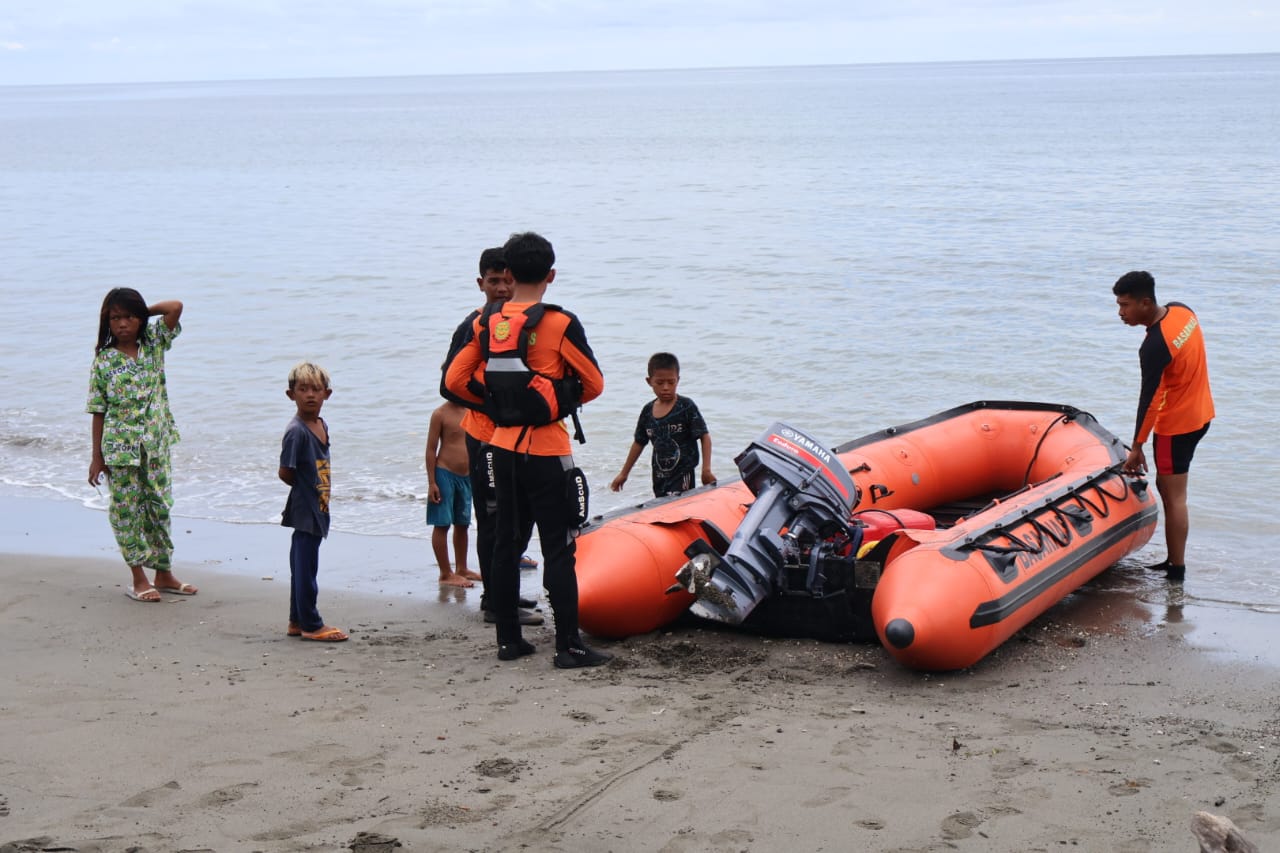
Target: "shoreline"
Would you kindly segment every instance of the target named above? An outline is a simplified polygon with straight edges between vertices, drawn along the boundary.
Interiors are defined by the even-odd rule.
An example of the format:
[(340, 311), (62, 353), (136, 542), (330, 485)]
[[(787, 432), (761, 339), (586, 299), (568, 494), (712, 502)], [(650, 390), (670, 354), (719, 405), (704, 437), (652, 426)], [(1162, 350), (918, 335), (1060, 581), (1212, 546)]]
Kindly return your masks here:
[[(279, 546), (258, 555), (258, 536), (197, 524), (179, 546), (178, 567), (202, 592), (155, 605), (130, 602), (105, 518), (21, 520), (41, 508), (30, 503), (0, 524), (0, 571), (8, 595), (0, 610), (7, 690), (0, 702), (0, 850), (338, 850), (496, 850), (600, 851), (809, 850), (1116, 850), (1134, 853), (1195, 849), (1189, 820), (1200, 809), (1228, 817), (1261, 849), (1280, 848), (1280, 725), (1273, 705), (1277, 668), (1189, 643), (1198, 606), (1156, 601), (1133, 573), (1064, 602), (968, 671), (923, 674), (901, 668), (880, 647), (779, 639), (681, 625), (601, 646), (618, 657), (608, 667), (571, 672), (551, 667), (551, 625), (525, 630), (538, 653), (509, 664), (495, 660), (491, 627), (481, 624), (471, 595), (440, 601), (428, 591), (383, 594), (404, 579), (412, 550), (353, 542), (322, 552), (321, 611), (352, 635), (346, 644), (311, 643), (285, 637), (288, 585), (254, 576), (270, 561), (283, 561)], [(326, 582), (324, 559), (362, 544), (370, 575), (352, 588)], [(52, 551), (105, 547), (107, 555), (39, 554), (44, 532), (60, 532)], [(274, 547), (285, 533), (267, 527)]]
[[(1225, 659), (1280, 669), (1280, 646), (1270, 639), (1280, 625), (1280, 614), (1269, 608), (1199, 596), (1194, 574), (1180, 587), (1137, 569), (1143, 553), (1131, 556), (1134, 565), (1112, 568), (1068, 597), (1041, 618), (1067, 618), (1089, 631), (1106, 631), (1110, 622), (1123, 621), (1138, 634), (1166, 631), (1197, 650)], [(386, 603), (432, 601), (478, 611), (480, 588), (438, 588), (438, 574), (429, 538), (333, 531), (320, 548), (320, 591), (338, 590), (387, 599)], [(172, 523), (176, 565), (182, 579), (203, 588), (210, 583), (209, 575), (248, 578), (274, 584), (288, 592), (289, 530), (276, 524), (239, 523), (174, 516)], [(0, 554), (72, 557), (118, 562), (118, 553), (105, 513), (68, 500), (24, 499), (0, 495)], [(522, 572), (521, 592), (526, 598), (543, 599), (540, 570)], [(541, 562), (535, 534), (528, 553)], [(122, 562), (116, 580), (129, 577)], [(473, 549), (469, 556), (469, 567), (477, 570)]]
[[(326, 590), (341, 590), (394, 600), (437, 599), (440, 603), (456, 602), (477, 610), (480, 587), (438, 589), (438, 571), (428, 538), (332, 531), (321, 546), (319, 583), (322, 597)], [(248, 578), (276, 584), (288, 595), (290, 530), (274, 523), (239, 523), (175, 516), (171, 520), (175, 569), (181, 579), (205, 588), (214, 576)], [(74, 557), (118, 563), (120, 581), (128, 578), (104, 511), (92, 509), (72, 501), (28, 500), (0, 495), (0, 554)], [(537, 572), (523, 572), (522, 593), (539, 598)], [(472, 549), (468, 560), (471, 570), (479, 570)], [(530, 553), (541, 561), (534, 540)]]

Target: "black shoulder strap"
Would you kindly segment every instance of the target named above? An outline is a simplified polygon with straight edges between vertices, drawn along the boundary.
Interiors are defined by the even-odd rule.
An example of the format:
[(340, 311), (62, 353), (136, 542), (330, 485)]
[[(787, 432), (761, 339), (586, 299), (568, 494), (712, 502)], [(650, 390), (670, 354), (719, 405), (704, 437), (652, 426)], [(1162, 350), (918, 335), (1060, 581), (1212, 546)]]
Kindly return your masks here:
[(488, 327), (489, 318), (492, 314), (500, 312), (505, 303), (501, 301), (492, 301), (486, 303), (484, 307), (479, 313), (480, 324), (483, 329)]
[(489, 323), (490, 316), (501, 311), (503, 303), (499, 301), (493, 301), (487, 303), (479, 313), (479, 325), (480, 331), (479, 338), (482, 360), (487, 362), (490, 356)]
[(530, 306), (523, 311), (526, 318), (521, 330), (518, 341), (518, 355), (524, 365), (528, 366), (528, 352), (529, 338), (532, 331), (542, 319), (548, 307), (555, 310), (558, 306), (550, 305), (539, 302)]
[[(526, 320), (522, 330), (519, 342), (519, 354), (522, 361), (527, 366), (528, 339), (530, 330), (534, 328), (548, 310), (566, 313), (559, 305), (548, 303), (536, 303), (525, 310)], [(576, 408), (569, 413), (574, 425), (573, 437), (580, 443), (585, 443), (586, 440)], [(566, 378), (573, 373), (566, 364)]]

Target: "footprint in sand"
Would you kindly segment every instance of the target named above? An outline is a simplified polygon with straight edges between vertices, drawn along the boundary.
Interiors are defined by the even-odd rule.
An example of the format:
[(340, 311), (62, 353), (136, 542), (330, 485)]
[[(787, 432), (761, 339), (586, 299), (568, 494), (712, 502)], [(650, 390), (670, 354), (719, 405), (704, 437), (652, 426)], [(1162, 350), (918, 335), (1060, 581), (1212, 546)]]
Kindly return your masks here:
[(1255, 802), (1242, 805), (1233, 810), (1234, 820), (1264, 824), (1266, 821), (1267, 808), (1261, 803)]
[(181, 790), (181, 785), (177, 781), (173, 780), (155, 788), (143, 791), (123, 801), (120, 805), (126, 807), (148, 807), (172, 794), (174, 791)]
[(9, 842), (0, 847), (6, 853), (40, 853), (47, 850), (56, 849), (71, 850), (75, 848), (61, 846), (50, 836), (39, 836), (21, 840)]
[(974, 829), (982, 823), (982, 818), (975, 813), (966, 811), (952, 814), (941, 822), (941, 831), (943, 839), (952, 840), (960, 840), (970, 837), (973, 833)]
[(947, 840), (958, 840), (970, 837), (978, 826), (989, 819), (996, 819), (1007, 816), (1021, 814), (1020, 810), (1009, 806), (995, 805), (986, 807), (978, 812), (959, 812), (952, 815), (942, 821), (941, 828), (943, 838)]
[(398, 839), (373, 832), (360, 831), (348, 844), (348, 849), (354, 853), (390, 853), (403, 845)]
[(754, 837), (746, 830), (724, 830), (714, 834), (710, 837), (714, 849), (749, 849)]
[(383, 761), (376, 759), (331, 762), (330, 766), (336, 771), (341, 771), (340, 784), (346, 787), (357, 787), (365, 784), (366, 776), (370, 774), (376, 777), (381, 777), (386, 770)]
[(992, 775), (999, 779), (1009, 779), (1026, 773), (1035, 769), (1036, 765), (1035, 761), (1025, 758), (1015, 757), (996, 764), (992, 770)]
[(808, 808), (817, 808), (831, 805), (845, 799), (852, 793), (851, 789), (847, 787), (838, 786), (821, 790), (817, 795), (803, 802), (802, 806)]
[(1252, 781), (1258, 773), (1253, 766), (1251, 757), (1237, 744), (1221, 737), (1211, 736), (1202, 740), (1201, 745), (1213, 752), (1223, 755), (1226, 759), (1225, 768), (1229, 775), (1237, 781), (1244, 782)]
[(1211, 751), (1222, 754), (1235, 754), (1241, 751), (1239, 747), (1234, 743), (1222, 738), (1216, 737), (1209, 737), (1204, 739), (1202, 745)]
[(249, 790), (257, 788), (259, 783), (253, 782), (245, 782), (213, 790), (206, 794), (197, 801), (197, 805), (202, 808), (214, 808), (229, 805), (242, 799)]
[(342, 722), (361, 719), (367, 715), (369, 710), (367, 705), (361, 704), (356, 704), (337, 711), (328, 720), (332, 722)]
[(1250, 782), (1256, 778), (1257, 772), (1249, 756), (1241, 754), (1229, 757), (1225, 764), (1225, 768), (1230, 776), (1238, 782)]
[(517, 761), (506, 757), (502, 757), (494, 759), (487, 759), (480, 762), (475, 766), (475, 771), (482, 776), (492, 778), (504, 778), (511, 782), (518, 781), (521, 771), (528, 768), (528, 762), (521, 760)]

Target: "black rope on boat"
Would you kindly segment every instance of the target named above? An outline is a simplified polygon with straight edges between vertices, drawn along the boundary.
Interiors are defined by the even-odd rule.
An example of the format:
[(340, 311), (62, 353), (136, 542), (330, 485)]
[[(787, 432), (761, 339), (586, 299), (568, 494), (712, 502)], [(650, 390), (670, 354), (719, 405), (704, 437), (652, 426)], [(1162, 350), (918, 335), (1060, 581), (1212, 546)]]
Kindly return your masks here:
[(1035, 449), (1029, 462), (1022, 482), (1023, 488), (1027, 487), (1031, 473), (1033, 467), (1038, 458), (1039, 453), (1044, 442), (1053, 428), (1060, 423), (1067, 423), (1073, 420), (1076, 415), (1070, 414), (1064, 414), (1050, 422), (1049, 426), (1045, 429), (1036, 445)]
[(1001, 546), (990, 544), (980, 544), (975, 546), (976, 549), (996, 553), (1042, 553), (1045, 547), (1046, 540), (1051, 540), (1060, 547), (1066, 547), (1073, 539), (1075, 528), (1064, 518), (1065, 514), (1059, 506), (1051, 506), (1046, 509), (1063, 525), (1060, 535), (1037, 517), (1028, 518), (1027, 522), (1035, 536), (1034, 541), (1026, 541), (1009, 531), (1002, 530), (997, 534), (1016, 544), (1012, 546)]
[[(975, 543), (969, 546), (973, 549), (998, 554), (1023, 553), (1042, 553), (1047, 540), (1051, 540), (1060, 547), (1067, 547), (1074, 537), (1074, 528), (1067, 517), (1062, 504), (1055, 504), (1045, 508), (1062, 526), (1061, 535), (1050, 529), (1040, 518), (1041, 513), (1025, 519), (1025, 523), (1029, 524), (1034, 537), (1025, 540), (1009, 530), (1001, 528), (992, 531), (992, 536), (1004, 537), (1012, 545), (998, 545), (991, 543)], [(1118, 496), (1108, 491), (1098, 479), (1087, 486), (1101, 497), (1096, 503), (1080, 493), (1070, 495), (1076, 506), (1091, 512), (1098, 518), (1107, 518), (1113, 510), (1109, 501), (1121, 502), (1128, 497), (1131, 488), (1121, 476), (1121, 492)]]
[[(1097, 505), (1082, 494), (1078, 494), (1074, 496), (1077, 502), (1093, 512), (1100, 518), (1105, 518), (1109, 517), (1111, 510), (1108, 499), (1120, 503), (1127, 499), (1131, 491), (1128, 481), (1123, 477), (1118, 477), (1122, 492), (1118, 495), (1113, 494), (1105, 489), (1099, 480), (1091, 484), (1093, 489), (1102, 497)], [(1121, 463), (1118, 463), (1109, 470), (1116, 471)]]

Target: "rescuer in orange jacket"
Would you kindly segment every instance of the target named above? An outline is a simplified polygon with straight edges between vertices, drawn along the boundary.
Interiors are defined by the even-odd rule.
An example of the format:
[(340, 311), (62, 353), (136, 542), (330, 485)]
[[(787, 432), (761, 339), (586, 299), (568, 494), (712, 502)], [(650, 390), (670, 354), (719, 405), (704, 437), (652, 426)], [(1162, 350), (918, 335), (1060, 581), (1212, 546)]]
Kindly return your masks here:
[(1133, 445), (1124, 464), (1125, 473), (1139, 475), (1147, 473), (1147, 461), (1142, 445), (1152, 436), (1157, 485), (1165, 515), (1166, 560), (1147, 568), (1164, 572), (1170, 580), (1181, 581), (1185, 575), (1185, 551), (1189, 528), (1187, 501), (1188, 472), (1197, 444), (1207, 432), (1215, 411), (1210, 387), (1202, 328), (1195, 313), (1183, 303), (1171, 302), (1161, 306), (1156, 300), (1154, 276), (1145, 271), (1132, 271), (1120, 277), (1113, 286), (1120, 317), (1125, 324), (1146, 326), (1147, 332), (1139, 351), (1142, 380)]
[(604, 380), (579, 319), (570, 312), (541, 301), (555, 274), (552, 244), (534, 232), (514, 234), (502, 248), (513, 287), (510, 301), (492, 305), (474, 321), (472, 338), (454, 355), (445, 372), (445, 388), (455, 396), (483, 406), (496, 425), (491, 440), (497, 501), (497, 533), (490, 575), (489, 606), (495, 617), (499, 660), (513, 660), (536, 651), (523, 637), (517, 611), (520, 557), (527, 542), (520, 541), (521, 519), (532, 518), (538, 529), (544, 560), (544, 584), (554, 616), (556, 642), (555, 665), (563, 669), (604, 664), (612, 657), (585, 646), (579, 633), (575, 566), (576, 534), (586, 499), (586, 481), (573, 464), (569, 431), (563, 418), (575, 415), (577, 406), (597, 398), (603, 390)]

